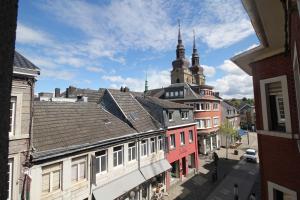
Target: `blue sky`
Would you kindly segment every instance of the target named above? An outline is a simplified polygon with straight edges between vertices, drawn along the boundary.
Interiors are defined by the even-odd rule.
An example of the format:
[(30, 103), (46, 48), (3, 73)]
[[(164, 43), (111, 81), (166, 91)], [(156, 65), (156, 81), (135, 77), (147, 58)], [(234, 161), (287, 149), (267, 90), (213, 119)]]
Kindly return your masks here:
[(63, 90), (70, 85), (82, 88), (98, 89), (99, 87), (114, 88), (120, 88), (120, 86), (128, 86), (131, 90), (140, 91), (144, 90), (144, 81), (147, 72), (150, 89), (166, 86), (170, 84), (170, 77), (171, 63), (175, 57), (178, 30), (177, 19), (181, 20), (182, 36), (186, 51), (186, 59), (191, 57), (193, 30), (195, 30), (197, 47), (200, 55), (200, 62), (204, 69), (208, 84), (212, 85), (225, 98), (231, 98), (252, 97), (252, 79), (230, 61), (230, 57), (236, 54), (259, 44), (257, 38), (249, 20), (239, 0), (173, 0), (167, 1), (147, 0), (84, 1), (70, 0), (32, 1), (20, 0), (19, 7), (16, 49), (35, 64), (42, 69), (36, 85), (36, 93), (43, 91), (52, 92), (56, 86)]

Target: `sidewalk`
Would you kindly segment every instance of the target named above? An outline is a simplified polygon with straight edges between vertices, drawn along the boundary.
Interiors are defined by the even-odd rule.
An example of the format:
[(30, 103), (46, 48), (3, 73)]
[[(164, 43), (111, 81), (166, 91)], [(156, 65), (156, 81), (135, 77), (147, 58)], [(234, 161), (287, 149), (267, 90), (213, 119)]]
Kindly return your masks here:
[(259, 174), (259, 165), (254, 163), (249, 163), (243, 160), (241, 160), (235, 167), (234, 165), (235, 170), (232, 170), (225, 178), (208, 197), (207, 200), (232, 200), (234, 196), (233, 192), (233, 188), (234, 184), (238, 184), (239, 195), (239, 199), (243, 200), (247, 200), (249, 195), (250, 194)]

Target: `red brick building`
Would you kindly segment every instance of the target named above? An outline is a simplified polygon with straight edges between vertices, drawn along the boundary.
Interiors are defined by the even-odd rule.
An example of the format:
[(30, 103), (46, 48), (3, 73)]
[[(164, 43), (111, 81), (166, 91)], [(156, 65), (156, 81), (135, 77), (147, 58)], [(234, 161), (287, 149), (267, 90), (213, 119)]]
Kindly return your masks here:
[(188, 177), (194, 175), (198, 169), (198, 155), (197, 132), (196, 124), (193, 119), (193, 108), (189, 106), (168, 101), (153, 97), (136, 97), (137, 99), (150, 114), (158, 121), (163, 125), (166, 132), (166, 140), (167, 144), (165, 145), (167, 149), (166, 153), (166, 157), (172, 168), (167, 174), (166, 184), (167, 190), (171, 184), (173, 184), (183, 179), (183, 177)]
[(256, 112), (256, 121), (261, 172), (262, 194), (262, 199), (276, 200), (285, 199), (300, 199), (300, 137), (299, 133), (300, 105), (300, 75), (299, 71), (300, 35), (299, 1), (293, 0), (280, 1), (262, 0), (252, 0), (254, 1), (243, 0), (244, 6), (250, 17), (254, 28), (262, 45), (236, 56), (232, 59), (240, 68), (253, 77), (254, 93)]

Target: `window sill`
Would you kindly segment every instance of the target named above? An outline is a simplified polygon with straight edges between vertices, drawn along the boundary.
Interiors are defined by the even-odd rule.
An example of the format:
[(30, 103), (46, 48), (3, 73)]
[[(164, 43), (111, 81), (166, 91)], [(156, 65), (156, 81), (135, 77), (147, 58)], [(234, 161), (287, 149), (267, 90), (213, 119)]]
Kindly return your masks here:
[(96, 174), (96, 177), (99, 177), (100, 176), (108, 173), (107, 170), (106, 171), (100, 172)]
[(76, 186), (81, 184), (87, 182), (87, 178), (83, 179), (77, 181), (74, 181), (72, 182), (72, 186)]
[(63, 190), (59, 189), (51, 192), (46, 193), (42, 193), (42, 198), (48, 198), (52, 196), (52, 195), (56, 195), (62, 192), (62, 191)]
[(22, 135), (9, 135), (9, 140), (15, 140), (24, 139), (28, 139), (29, 138), (29, 134), (26, 134)]
[(289, 139), (299, 139), (299, 135), (298, 134), (294, 134), (286, 132), (279, 132), (273, 131), (261, 130), (257, 130), (257, 133), (261, 135), (271, 136), (275, 137), (279, 137)]

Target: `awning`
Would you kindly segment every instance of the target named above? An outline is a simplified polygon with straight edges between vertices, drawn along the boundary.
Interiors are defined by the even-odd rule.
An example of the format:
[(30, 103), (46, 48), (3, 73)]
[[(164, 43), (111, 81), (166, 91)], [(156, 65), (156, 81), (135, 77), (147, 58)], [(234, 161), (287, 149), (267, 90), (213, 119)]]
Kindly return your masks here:
[(143, 176), (139, 170), (136, 170), (103, 186), (95, 189), (93, 192), (93, 195), (96, 200), (113, 200), (134, 188), (144, 182), (145, 182), (145, 180)]
[(149, 165), (145, 166), (141, 168), (141, 171), (145, 178), (148, 180), (153, 177), (172, 168), (168, 161), (167, 162), (166, 158), (155, 163), (153, 163)]

